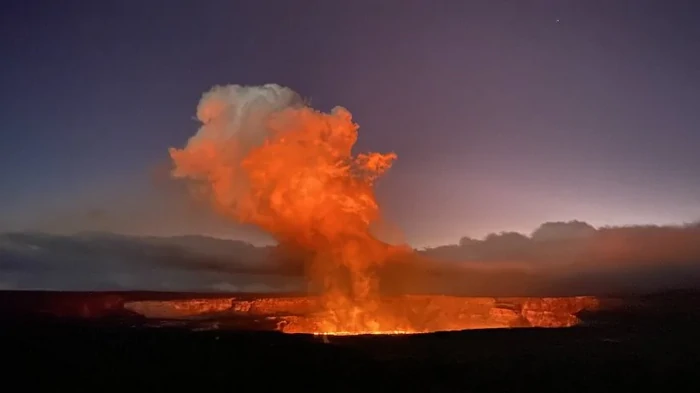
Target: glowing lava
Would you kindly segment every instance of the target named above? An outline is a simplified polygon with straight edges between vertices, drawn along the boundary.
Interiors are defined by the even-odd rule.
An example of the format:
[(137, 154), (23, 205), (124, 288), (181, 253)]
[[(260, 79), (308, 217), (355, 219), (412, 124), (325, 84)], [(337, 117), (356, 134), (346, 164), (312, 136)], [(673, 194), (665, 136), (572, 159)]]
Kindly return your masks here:
[(314, 332), (313, 335), (322, 336), (341, 336), (364, 335), (397, 335), (412, 334), (416, 334), (419, 332), (407, 331), (396, 330), (392, 331), (365, 331), (367, 332), (360, 331), (356, 331), (346, 332), (342, 331), (332, 332)]
[(237, 318), (269, 321), (268, 328), (289, 333), (301, 333), (325, 336), (341, 335), (380, 334), (391, 335), (428, 333), (438, 331), (454, 331), (458, 330), (529, 327), (568, 327), (581, 323), (576, 314), (584, 310), (595, 311), (601, 308), (601, 300), (594, 297), (544, 298), (523, 298), (461, 297), (433, 295), (407, 295), (395, 297), (383, 297), (381, 303), (384, 307), (392, 307), (396, 329), (368, 330), (326, 330), (327, 310), (319, 309), (320, 299), (313, 297), (298, 297), (241, 299), (231, 298), (158, 301), (138, 301), (125, 303), (125, 308), (149, 318), (162, 319), (200, 319), (207, 316), (215, 320)]

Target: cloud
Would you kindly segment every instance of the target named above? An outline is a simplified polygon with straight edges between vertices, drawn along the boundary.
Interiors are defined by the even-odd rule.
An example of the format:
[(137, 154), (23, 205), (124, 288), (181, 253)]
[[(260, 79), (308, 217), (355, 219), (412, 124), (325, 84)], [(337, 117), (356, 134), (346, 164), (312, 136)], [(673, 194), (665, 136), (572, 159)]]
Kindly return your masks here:
[(0, 275), (4, 287), (24, 289), (80, 290), (135, 290), (206, 291), (218, 284), (226, 283), (235, 287), (245, 287), (257, 284), (266, 285), (271, 292), (277, 288), (288, 288), (299, 281), (293, 277), (296, 273), (293, 269), (281, 267), (283, 261), (275, 260), (270, 247), (256, 247), (244, 242), (217, 239), (199, 236), (163, 237), (145, 237), (125, 236), (106, 233), (84, 233), (76, 235), (60, 235), (40, 233), (10, 233), (0, 235)]
[[(700, 225), (615, 227), (595, 228), (583, 222), (544, 223), (529, 235), (509, 232), (493, 234), (481, 239), (462, 238), (458, 244), (397, 254), (381, 269), (382, 290), (391, 293), (426, 292), (478, 296), (559, 295), (639, 293), (700, 286)], [(0, 235), (0, 284), (7, 289), (103, 290), (230, 291), (299, 291), (305, 289), (303, 255), (296, 257), (287, 250), (276, 247), (255, 247), (245, 242), (200, 236), (153, 237), (124, 236), (105, 233), (84, 233), (70, 236), (35, 233), (12, 233)]]
[(700, 226), (696, 224), (680, 226), (640, 226), (595, 228), (583, 221), (544, 223), (529, 236), (509, 232), (489, 235), (483, 240), (464, 238), (458, 244), (423, 250), (422, 254), (434, 260), (451, 261), (450, 266), (453, 277), (446, 281), (462, 281), (463, 287), (486, 289), (507, 286), (513, 290), (564, 294), (630, 292), (639, 292), (689, 287), (700, 284)]

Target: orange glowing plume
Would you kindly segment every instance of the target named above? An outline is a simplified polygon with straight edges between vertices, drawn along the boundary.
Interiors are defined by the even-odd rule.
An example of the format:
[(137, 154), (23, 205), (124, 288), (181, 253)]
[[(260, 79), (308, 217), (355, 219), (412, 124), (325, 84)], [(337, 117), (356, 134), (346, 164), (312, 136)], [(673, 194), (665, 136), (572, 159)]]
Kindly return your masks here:
[(209, 198), (216, 210), (240, 222), (254, 224), (269, 232), (282, 244), (289, 244), (310, 254), (308, 274), (311, 286), (322, 293), (323, 306), (328, 313), (319, 329), (325, 332), (341, 332), (396, 330), (392, 322), (383, 321), (378, 312), (378, 283), (375, 269), (387, 259), (388, 248), (370, 233), (370, 225), (379, 218), (379, 208), (373, 190), (374, 181), (389, 169), (397, 155), (372, 153), (353, 156), (352, 149), (358, 137), (358, 126), (352, 120), (350, 112), (338, 106), (328, 114), (309, 108), (298, 95), (289, 89), (276, 85), (253, 87), (232, 85), (214, 88), (202, 97), (196, 114), (203, 125), (183, 149), (170, 148), (170, 155), (174, 163), (173, 177), (187, 179)]

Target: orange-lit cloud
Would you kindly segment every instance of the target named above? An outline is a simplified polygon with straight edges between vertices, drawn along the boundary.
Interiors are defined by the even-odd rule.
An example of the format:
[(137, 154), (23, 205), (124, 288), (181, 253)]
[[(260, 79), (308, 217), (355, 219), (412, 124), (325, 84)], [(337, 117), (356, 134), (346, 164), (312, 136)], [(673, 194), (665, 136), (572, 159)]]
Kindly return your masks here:
[(175, 167), (172, 176), (190, 180), (198, 196), (208, 198), (218, 212), (238, 222), (254, 224), (272, 234), (282, 245), (307, 254), (309, 284), (325, 296), (328, 310), (333, 312), (338, 330), (366, 330), (379, 323), (373, 314), (379, 287), (375, 270), (388, 258), (389, 248), (370, 233), (370, 228), (381, 216), (373, 189), (375, 180), (389, 169), (396, 155), (373, 153), (353, 155), (352, 150), (358, 138), (358, 126), (353, 121), (349, 111), (338, 106), (329, 113), (323, 113), (305, 105), (301, 97), (289, 89), (276, 85), (252, 87), (234, 85), (214, 88), (202, 97), (196, 114), (203, 125), (183, 149), (169, 149)]

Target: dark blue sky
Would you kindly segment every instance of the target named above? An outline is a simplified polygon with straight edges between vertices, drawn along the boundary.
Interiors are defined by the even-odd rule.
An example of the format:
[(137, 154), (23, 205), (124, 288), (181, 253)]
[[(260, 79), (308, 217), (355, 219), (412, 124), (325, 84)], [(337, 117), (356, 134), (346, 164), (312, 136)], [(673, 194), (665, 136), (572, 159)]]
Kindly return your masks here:
[(677, 223), (700, 219), (700, 50), (700, 4), (692, 1), (446, 1), (197, 1), (43, 1), (3, 1), (0, 13), (0, 131), (0, 230), (34, 228), (53, 230), (107, 229), (125, 232), (241, 234), (200, 211), (185, 208), (153, 176), (168, 163), (167, 148), (180, 147), (199, 127), (193, 118), (200, 95), (215, 84), (283, 84), (312, 99), (312, 104), (325, 111), (338, 104), (350, 109), (361, 128), (358, 150), (395, 151), (400, 158), (377, 191), (388, 216), (415, 245), (455, 242), (462, 235), (481, 236), (499, 230), (530, 231), (542, 221), (580, 219), (599, 226), (644, 223)]

